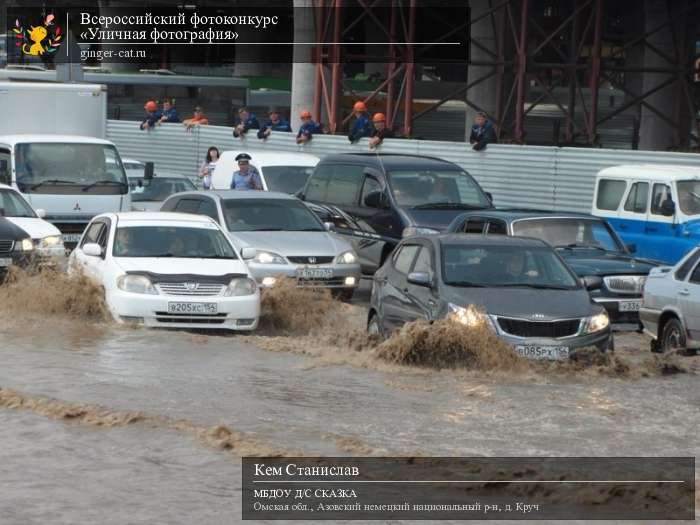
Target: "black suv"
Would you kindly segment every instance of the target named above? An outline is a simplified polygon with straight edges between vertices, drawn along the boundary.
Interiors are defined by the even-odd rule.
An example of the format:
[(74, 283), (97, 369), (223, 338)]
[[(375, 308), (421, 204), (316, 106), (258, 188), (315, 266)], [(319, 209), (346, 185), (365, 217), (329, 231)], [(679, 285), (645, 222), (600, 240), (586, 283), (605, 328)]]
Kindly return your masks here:
[(470, 175), (457, 165), (438, 158), (415, 155), (364, 153), (348, 153), (325, 156), (317, 165), (302, 191), (297, 193), (323, 221), (333, 223), (337, 232), (351, 236), (364, 273), (371, 274), (379, 267), (398, 242), (405, 236), (437, 233), (445, 229), (457, 215), (467, 210), (493, 208), (491, 198)]
[(635, 246), (625, 245), (605, 220), (588, 214), (512, 209), (494, 209), (482, 212), (467, 212), (457, 217), (447, 229), (448, 232), (493, 235), (505, 235), (538, 238), (553, 246), (579, 277), (598, 276), (603, 279), (602, 287), (591, 292), (591, 297), (606, 308), (614, 330), (640, 330), (639, 310), (642, 303), (643, 286), (650, 269), (661, 263), (633, 257)]

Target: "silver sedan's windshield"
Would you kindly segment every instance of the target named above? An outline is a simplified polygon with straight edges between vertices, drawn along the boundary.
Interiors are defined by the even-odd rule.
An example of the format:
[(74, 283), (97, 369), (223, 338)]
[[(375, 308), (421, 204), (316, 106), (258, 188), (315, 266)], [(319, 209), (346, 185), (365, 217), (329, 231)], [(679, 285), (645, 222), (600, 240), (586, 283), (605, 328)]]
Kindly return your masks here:
[(513, 222), (513, 235), (537, 238), (546, 242), (554, 247), (581, 247), (600, 248), (610, 251), (623, 251), (624, 249), (603, 220), (580, 218), (553, 218), (524, 219)]
[(474, 179), (464, 171), (452, 170), (391, 170), (390, 175), (390, 182), (394, 197), (399, 206), (407, 207), (433, 209), (446, 208), (465, 209), (490, 207), (491, 203)]
[(223, 233), (215, 228), (203, 228), (160, 226), (131, 226), (127, 227), (119, 227), (116, 232), (113, 250), (113, 257), (161, 257), (184, 258), (206, 258), (237, 259), (235, 252)]
[(444, 244), (442, 250), (443, 281), (448, 285), (459, 286), (518, 287), (575, 289), (579, 287), (578, 281), (551, 249), (545, 247)]
[(325, 231), (320, 221), (302, 202), (292, 199), (230, 199), (223, 202), (224, 217), (229, 231)]

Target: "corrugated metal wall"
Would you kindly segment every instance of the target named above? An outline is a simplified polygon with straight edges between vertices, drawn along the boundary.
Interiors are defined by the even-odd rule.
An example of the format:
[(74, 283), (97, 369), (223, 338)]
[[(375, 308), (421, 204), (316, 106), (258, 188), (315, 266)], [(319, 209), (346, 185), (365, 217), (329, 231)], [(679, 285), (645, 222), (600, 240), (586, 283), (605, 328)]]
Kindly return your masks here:
[[(473, 175), (486, 190), (491, 192), (497, 205), (587, 212), (591, 207), (595, 175), (601, 168), (622, 164), (671, 164), (700, 166), (700, 156), (695, 154), (602, 149), (544, 147), (492, 144), (484, 152), (474, 152), (468, 145), (452, 142), (405, 140), (385, 140), (381, 152), (429, 155), (439, 157), (456, 163)], [(231, 127), (206, 126), (187, 134), (181, 124), (165, 124), (150, 132), (139, 131), (138, 122), (110, 120), (108, 124), (108, 138), (117, 145), (123, 157), (154, 161), (157, 169), (195, 175), (208, 147), (217, 146), (220, 150), (237, 149), (258, 149), (309, 153), (321, 156), (333, 153), (369, 150), (365, 139), (358, 144), (352, 145), (342, 136), (319, 135), (307, 146), (297, 146), (292, 134), (275, 133), (266, 141), (258, 140), (253, 132), (248, 139), (233, 139)]]

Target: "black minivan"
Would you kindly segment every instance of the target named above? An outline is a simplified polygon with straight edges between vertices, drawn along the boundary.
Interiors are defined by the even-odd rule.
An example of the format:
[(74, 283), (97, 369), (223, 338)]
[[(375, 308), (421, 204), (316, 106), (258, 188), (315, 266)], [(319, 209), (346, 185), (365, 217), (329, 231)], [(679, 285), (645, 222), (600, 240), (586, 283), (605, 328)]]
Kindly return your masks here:
[(317, 165), (302, 191), (298, 195), (323, 221), (332, 223), (338, 233), (352, 236), (353, 245), (359, 257), (363, 273), (372, 274), (382, 263), (398, 242), (404, 237), (437, 233), (445, 229), (455, 217), (466, 210), (489, 209), (493, 207), (491, 198), (467, 172), (455, 164), (438, 158), (416, 155), (365, 153), (346, 153), (326, 156)]

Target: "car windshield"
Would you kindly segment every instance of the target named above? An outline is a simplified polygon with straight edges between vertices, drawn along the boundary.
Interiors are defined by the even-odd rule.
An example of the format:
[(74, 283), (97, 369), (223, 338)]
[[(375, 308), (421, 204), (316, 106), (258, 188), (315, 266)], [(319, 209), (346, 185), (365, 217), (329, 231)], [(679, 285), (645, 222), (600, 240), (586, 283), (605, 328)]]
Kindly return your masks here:
[(577, 280), (551, 248), (545, 247), (448, 244), (442, 244), (442, 271), (444, 284), (456, 286), (522, 287), (574, 289), (580, 286)]
[(223, 208), (225, 220), (229, 231), (326, 231), (317, 217), (300, 201), (293, 199), (273, 199), (255, 198), (253, 199), (230, 199), (223, 201)]
[(219, 229), (204, 227), (200, 228), (192, 227), (166, 226), (129, 226), (117, 228), (112, 254), (116, 257), (156, 257), (238, 259), (235, 252), (224, 234)]
[(24, 193), (51, 193), (61, 186), (61, 193), (79, 194), (84, 192), (118, 194), (127, 193), (126, 176), (115, 147), (110, 145), (82, 143), (23, 143), (16, 146), (15, 166), (18, 188)]
[(473, 178), (464, 171), (456, 170), (392, 170), (390, 174), (390, 183), (394, 197), (398, 205), (404, 207), (433, 208), (452, 207), (458, 209), (481, 208), (491, 207), (490, 201)]
[(513, 222), (513, 235), (537, 238), (546, 242), (554, 247), (582, 247), (601, 248), (608, 251), (624, 251), (623, 247), (604, 221), (584, 218), (563, 218), (554, 217), (550, 218), (526, 219)]
[(196, 190), (196, 186), (189, 179), (182, 177), (163, 177), (157, 176), (149, 180), (141, 178), (129, 177), (129, 183), (132, 202), (147, 201), (163, 201), (172, 194), (180, 192)]
[(304, 187), (308, 178), (315, 169), (310, 166), (264, 166), (262, 169), (265, 180), (267, 184), (268, 190), (291, 194), (296, 192)]
[(26, 201), (18, 194), (11, 190), (0, 190), (0, 217), (23, 217), (36, 218), (36, 214)]
[(700, 214), (700, 180), (685, 180), (683, 181), (678, 181), (677, 184), (679, 206), (682, 212), (686, 215), (696, 215)]

